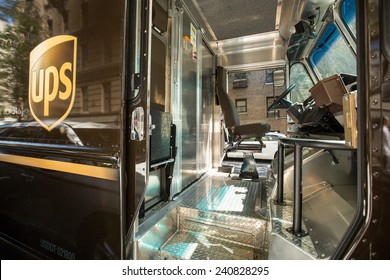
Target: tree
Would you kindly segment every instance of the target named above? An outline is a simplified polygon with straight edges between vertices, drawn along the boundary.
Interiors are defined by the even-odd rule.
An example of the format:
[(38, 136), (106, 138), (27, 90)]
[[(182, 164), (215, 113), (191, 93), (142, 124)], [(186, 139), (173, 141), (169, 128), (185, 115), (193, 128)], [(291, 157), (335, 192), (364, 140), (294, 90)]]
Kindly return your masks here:
[(3, 31), (0, 32), (0, 101), (7, 100), (19, 110), (23, 111), (28, 105), (29, 69), (29, 53), (42, 41), (46, 34), (43, 23), (44, 22), (39, 12), (39, 4), (37, 1), (25, 0), (4, 0), (0, 7), (0, 18), (7, 22)]

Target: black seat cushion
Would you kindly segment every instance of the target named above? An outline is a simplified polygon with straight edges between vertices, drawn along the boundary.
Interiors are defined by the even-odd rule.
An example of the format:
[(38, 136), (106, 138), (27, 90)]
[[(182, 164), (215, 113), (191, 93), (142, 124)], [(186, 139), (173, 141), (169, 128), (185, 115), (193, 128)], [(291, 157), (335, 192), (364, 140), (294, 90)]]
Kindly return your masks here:
[(238, 138), (247, 138), (254, 137), (261, 138), (265, 133), (270, 131), (271, 128), (269, 124), (265, 123), (255, 123), (251, 124), (247, 124), (238, 126), (233, 129), (234, 136), (235, 135), (240, 137)]

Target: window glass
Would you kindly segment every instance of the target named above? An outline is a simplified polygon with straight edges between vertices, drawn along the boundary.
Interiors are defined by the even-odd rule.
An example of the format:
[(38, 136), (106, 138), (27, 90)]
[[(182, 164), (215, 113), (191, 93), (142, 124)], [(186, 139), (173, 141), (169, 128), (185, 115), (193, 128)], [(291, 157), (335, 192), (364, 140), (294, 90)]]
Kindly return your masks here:
[(302, 63), (296, 63), (291, 66), (290, 71), (290, 82), (291, 84), (295, 84), (296, 86), (292, 91), (290, 95), (290, 101), (293, 103), (299, 102), (301, 103), (309, 97), (311, 96), (309, 89), (314, 86), (313, 82), (310, 77), (306, 69)]
[(341, 17), (348, 27), (353, 35), (354, 35), (356, 39), (356, 1), (354, 0), (343, 0), (341, 4), (340, 9)]
[(240, 113), (247, 112), (247, 99), (236, 99), (235, 101), (237, 109), (238, 112)]
[(316, 43), (316, 45), (309, 57), (309, 63), (317, 73), (321, 79), (331, 76), (331, 75), (343, 73), (356, 75), (356, 59), (352, 52), (336, 27), (334, 23), (330, 23), (326, 28), (320, 39)]
[[(278, 110), (267, 110), (267, 118), (279, 118), (280, 116), (280, 111)], [(266, 97), (267, 108), (269, 108), (272, 104), (279, 96), (275, 96), (275, 98), (271, 96), (272, 97)]]
[(238, 73), (234, 74), (233, 88), (247, 88), (248, 86), (247, 82), (247, 78), (246, 73)]

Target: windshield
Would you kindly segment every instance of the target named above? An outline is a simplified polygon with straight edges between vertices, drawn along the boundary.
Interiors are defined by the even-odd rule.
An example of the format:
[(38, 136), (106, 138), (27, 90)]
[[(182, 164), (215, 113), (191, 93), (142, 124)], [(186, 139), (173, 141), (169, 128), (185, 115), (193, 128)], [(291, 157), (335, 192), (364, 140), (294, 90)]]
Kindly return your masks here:
[(334, 23), (330, 23), (317, 42), (314, 49), (312, 51), (309, 56), (309, 63), (320, 77), (322, 79), (326, 78), (334, 74), (346, 73), (356, 75), (356, 59), (354, 55), (339, 32)]

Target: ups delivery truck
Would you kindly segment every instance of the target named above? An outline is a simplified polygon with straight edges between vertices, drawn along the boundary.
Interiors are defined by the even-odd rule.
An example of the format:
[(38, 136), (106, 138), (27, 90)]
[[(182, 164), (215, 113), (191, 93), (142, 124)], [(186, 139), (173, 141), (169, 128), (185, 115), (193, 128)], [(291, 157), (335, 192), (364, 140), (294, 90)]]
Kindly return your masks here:
[(390, 2), (383, 0), (215, 0), (0, 0), (0, 252), (13, 252), (4, 258), (73, 259), (317, 259), (389, 259), (390, 203), (390, 132), (389, 79), (390, 43), (389, 36)]

